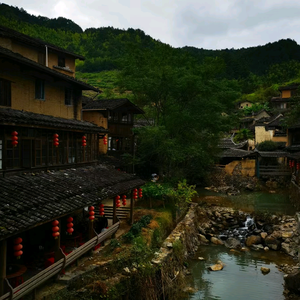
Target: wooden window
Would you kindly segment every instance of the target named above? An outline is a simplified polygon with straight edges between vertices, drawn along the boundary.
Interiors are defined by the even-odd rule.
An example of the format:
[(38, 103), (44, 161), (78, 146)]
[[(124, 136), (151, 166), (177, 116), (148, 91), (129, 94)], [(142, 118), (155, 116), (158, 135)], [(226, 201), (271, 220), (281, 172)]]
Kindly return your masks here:
[(35, 99), (44, 100), (45, 100), (45, 81), (40, 79), (36, 79), (35, 82)]
[(46, 63), (46, 59), (45, 52), (39, 52), (38, 55), (38, 63), (42, 65), (45, 65)]
[(58, 56), (58, 66), (61, 67), (65, 67), (65, 57), (61, 56)]
[(73, 90), (68, 88), (66, 88), (65, 91), (65, 105), (72, 105), (73, 103)]
[(127, 113), (122, 113), (122, 117), (121, 122), (123, 123), (127, 123), (128, 121), (128, 117)]
[(0, 105), (3, 106), (11, 106), (11, 82), (7, 80), (3, 79), (0, 78)]

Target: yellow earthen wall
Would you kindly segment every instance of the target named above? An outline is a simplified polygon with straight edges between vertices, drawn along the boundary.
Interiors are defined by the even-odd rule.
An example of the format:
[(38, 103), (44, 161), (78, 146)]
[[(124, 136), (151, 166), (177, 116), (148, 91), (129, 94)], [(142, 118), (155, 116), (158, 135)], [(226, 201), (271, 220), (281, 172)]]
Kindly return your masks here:
[[(57, 85), (48, 81), (45, 81), (45, 100), (39, 100), (35, 99), (35, 78), (25, 73), (23, 74), (16, 66), (5, 63), (0, 65), (0, 77), (11, 81), (11, 107), (12, 109), (28, 111), (36, 113), (69, 119), (74, 119), (74, 110), (73, 106), (67, 106), (64, 104), (65, 98), (65, 88)], [(81, 111), (81, 104), (79, 104), (78, 109), (79, 112)], [(80, 112), (77, 119), (81, 119)], [(20, 76), (21, 73), (25, 76)]]
[(14, 42), (12, 44), (12, 51), (18, 53), (27, 58), (36, 62), (38, 62), (38, 55), (39, 51), (37, 49), (30, 47), (26, 45), (21, 44)]
[(282, 98), (290, 98), (291, 96), (291, 91), (289, 90), (285, 90), (283, 91), (282, 92)]
[(241, 175), (244, 176), (254, 177), (256, 169), (255, 168), (255, 160), (253, 159), (247, 159), (239, 161), (234, 161), (230, 163), (225, 166), (225, 170), (227, 174), (232, 175), (235, 168), (240, 164), (241, 164)]
[(273, 135), (273, 131), (266, 131), (264, 126), (256, 126), (255, 129), (255, 142), (256, 144), (259, 143), (270, 140), (272, 140)]
[[(240, 103), (239, 108), (242, 109), (246, 107), (250, 107), (252, 106), (252, 103), (247, 101)], [(248, 103), (248, 106), (247, 105)]]
[(287, 135), (286, 137), (274, 137), (273, 136), (272, 141), (277, 142), (285, 142), (287, 146), (288, 137), (287, 139)]
[[(86, 121), (90, 122), (97, 125), (97, 126), (101, 126), (106, 129), (108, 129), (108, 120), (98, 111), (84, 111), (82, 114), (82, 119)], [(102, 154), (106, 154), (108, 145), (104, 145), (103, 140), (104, 139), (99, 139), (99, 153)], [(108, 135), (106, 135), (107, 141), (108, 144)]]
[(12, 44), (11, 39), (2, 37), (0, 37), (0, 46), (7, 49), (12, 50)]
[(58, 66), (58, 54), (53, 52), (49, 51), (48, 56), (48, 67), (64, 74), (70, 76), (75, 77), (75, 59), (67, 56), (65, 56), (65, 66), (71, 70), (73, 72), (69, 72), (61, 69), (55, 68), (54, 67), (54, 66)]

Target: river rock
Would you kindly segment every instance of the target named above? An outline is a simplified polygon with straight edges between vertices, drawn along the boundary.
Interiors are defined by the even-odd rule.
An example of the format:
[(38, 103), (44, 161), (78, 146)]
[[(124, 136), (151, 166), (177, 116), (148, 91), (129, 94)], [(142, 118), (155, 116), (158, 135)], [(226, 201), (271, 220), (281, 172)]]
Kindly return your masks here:
[(228, 248), (234, 249), (238, 249), (241, 248), (241, 244), (239, 240), (232, 237), (228, 238), (224, 243), (224, 245)]
[(249, 252), (250, 250), (250, 249), (246, 247), (242, 247), (240, 250), (240, 251), (245, 252)]
[(204, 243), (209, 243), (209, 242), (204, 235), (199, 234), (200, 241)]
[(286, 232), (282, 232), (282, 238), (289, 238), (293, 237), (294, 233), (290, 231), (291, 232), (284, 231)]
[(267, 245), (270, 249), (274, 250), (278, 250), (280, 247), (280, 242), (276, 239), (274, 237), (269, 236), (267, 237), (266, 237), (265, 241), (266, 247)]
[(266, 238), (268, 234), (265, 232), (261, 232), (260, 235), (262, 239), (265, 239)]
[(264, 247), (264, 251), (269, 251), (269, 247), (265, 246), (267, 247)]
[(300, 271), (290, 274), (284, 276), (285, 286), (290, 292), (293, 292), (299, 294), (300, 292)]
[(262, 267), (261, 268), (261, 272), (264, 274), (268, 274), (270, 272), (270, 268)]
[(213, 265), (207, 268), (210, 270), (213, 271), (218, 271), (223, 269), (223, 265), (221, 264), (217, 264)]
[(246, 239), (246, 246), (250, 247), (251, 246), (255, 244), (260, 244), (261, 242), (261, 237), (259, 236), (252, 235), (250, 236)]
[(219, 245), (223, 245), (223, 241), (222, 241), (219, 239), (215, 237), (211, 237), (211, 242), (214, 244)]
[(292, 245), (286, 243), (282, 243), (281, 245), (281, 249), (284, 250), (282, 251), (289, 255), (294, 256), (296, 255), (296, 251), (293, 249), (296, 247), (292, 247)]
[(257, 250), (263, 250), (264, 248), (265, 247), (261, 244), (259, 244), (255, 245), (257, 244), (252, 244), (252, 246), (250, 246)]

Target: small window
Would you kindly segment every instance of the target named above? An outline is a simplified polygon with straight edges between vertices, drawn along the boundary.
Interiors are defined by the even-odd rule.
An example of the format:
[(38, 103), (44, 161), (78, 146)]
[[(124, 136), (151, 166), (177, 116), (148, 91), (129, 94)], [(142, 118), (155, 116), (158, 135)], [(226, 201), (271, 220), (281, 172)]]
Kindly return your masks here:
[(65, 92), (65, 105), (72, 105), (73, 103), (73, 90), (71, 89), (67, 89), (66, 87)]
[(123, 123), (127, 123), (128, 119), (128, 117), (127, 113), (122, 113), (122, 118), (121, 122)]
[(44, 100), (45, 98), (45, 84), (44, 80), (38, 79), (36, 79), (35, 82), (35, 99)]
[(0, 79), (0, 105), (3, 106), (11, 106), (11, 82), (7, 80), (3, 79)]
[(65, 67), (65, 57), (61, 56), (58, 56), (58, 66), (61, 67)]

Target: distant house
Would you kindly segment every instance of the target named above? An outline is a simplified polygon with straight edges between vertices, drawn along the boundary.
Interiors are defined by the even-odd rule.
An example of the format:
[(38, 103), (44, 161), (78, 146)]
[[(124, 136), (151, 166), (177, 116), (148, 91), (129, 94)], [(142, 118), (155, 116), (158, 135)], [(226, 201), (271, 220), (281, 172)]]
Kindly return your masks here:
[(294, 84), (292, 85), (291, 85), (279, 87), (280, 95), (279, 97), (275, 97), (271, 98), (270, 102), (273, 109), (279, 110), (283, 111), (290, 108), (291, 100), (291, 98), (297, 96), (298, 94), (298, 89), (300, 85), (300, 84)]
[(246, 101), (241, 101), (237, 103), (237, 108), (239, 109), (243, 109), (249, 107), (250, 107), (254, 104), (252, 102), (245, 100)]

